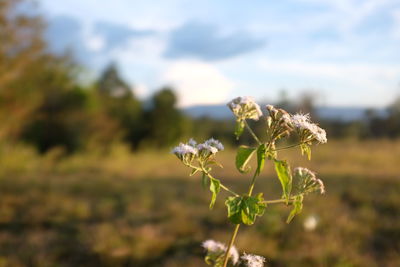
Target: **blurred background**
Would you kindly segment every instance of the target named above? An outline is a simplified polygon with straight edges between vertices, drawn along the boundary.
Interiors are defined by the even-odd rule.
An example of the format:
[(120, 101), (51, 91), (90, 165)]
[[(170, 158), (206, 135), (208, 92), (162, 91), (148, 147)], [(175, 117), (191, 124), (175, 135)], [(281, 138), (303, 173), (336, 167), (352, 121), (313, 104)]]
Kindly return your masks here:
[[(78, 0), (60, 1), (0, 0), (0, 266), (204, 266), (201, 242), (209, 237), (226, 243), (233, 227), (227, 221), (222, 192), (213, 211), (208, 209), (210, 191), (201, 189), (201, 177), (188, 177), (188, 172), (170, 152), (172, 147), (193, 137), (200, 141), (213, 137), (222, 141), (226, 148), (217, 158), (225, 167), (214, 171), (216, 175), (237, 191), (244, 191), (250, 181), (246, 175), (239, 174), (234, 168), (235, 146), (252, 142), (247, 134), (237, 142), (233, 136), (234, 120), (225, 103), (236, 96), (251, 95), (261, 104), (273, 104), (289, 111), (309, 113), (328, 132), (328, 144), (314, 147), (312, 161), (307, 161), (298, 150), (287, 151), (280, 156), (289, 158), (293, 167), (302, 165), (316, 171), (325, 182), (327, 194), (307, 199), (302, 214), (287, 226), (284, 221), (290, 210), (284, 206), (270, 206), (264, 216), (252, 227), (241, 227), (237, 242), (238, 249), (266, 256), (268, 266), (400, 266), (400, 2), (396, 0), (359, 0), (209, 1), (138, 1), (118, 0), (108, 1)], [(280, 185), (269, 165), (255, 187), (269, 199), (280, 198)], [(264, 133), (263, 122), (253, 126), (259, 135)]]

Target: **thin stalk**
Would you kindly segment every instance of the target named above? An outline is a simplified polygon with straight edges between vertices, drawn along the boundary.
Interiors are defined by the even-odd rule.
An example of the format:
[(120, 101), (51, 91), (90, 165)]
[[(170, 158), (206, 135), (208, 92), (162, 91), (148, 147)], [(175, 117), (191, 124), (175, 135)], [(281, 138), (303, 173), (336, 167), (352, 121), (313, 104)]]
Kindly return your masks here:
[(299, 146), (304, 143), (299, 143), (297, 144), (296, 144), (288, 146), (275, 149), (274, 151), (278, 151), (287, 149)]
[[(203, 173), (205, 174), (211, 179), (217, 179), (215, 178), (208, 172), (204, 169), (204, 166), (201, 166), (201, 168), (189, 164), (188, 166), (201, 172), (205, 172)], [(221, 183), (220, 182), (220, 187), (226, 191), (234, 195), (235, 196), (239, 196), (239, 194), (238, 194), (227, 187)]]
[(262, 143), (258, 138), (252, 129), (251, 129), (246, 120), (244, 121), (245, 125), (246, 129), (247, 129), (254, 139), (258, 144), (259, 145), (263, 144)]
[(240, 226), (240, 224), (237, 224), (231, 237), (231, 239), (229, 243), (229, 245), (225, 254), (224, 262), (223, 267), (226, 267), (229, 259), (229, 252), (233, 245), (237, 234)]
[[(277, 199), (275, 200), (269, 200), (263, 201), (263, 203), (268, 204), (273, 204), (282, 203), (286, 203), (286, 199)], [(294, 200), (290, 199), (289, 202), (293, 201)]]
[[(232, 235), (227, 249), (225, 253), (223, 267), (226, 267), (229, 259), (229, 253), (235, 241), (236, 236), (238, 232), (240, 225), (241, 224), (237, 224)], [(248, 121), (244, 121), (245, 125), (245, 126), (249, 132), (258, 144), (259, 145), (263, 144), (262, 143), (250, 127), (247, 122)], [(248, 191), (248, 196), (251, 196), (252, 192), (253, 191), (257, 176), (257, 171), (255, 171)]]
[[(231, 239), (228, 247), (225, 253), (224, 259), (224, 263), (223, 267), (226, 267), (229, 257), (229, 252), (233, 245), (238, 231), (240, 226), (240, 224), (237, 224), (231, 237)], [(257, 172), (255, 172), (252, 179), (248, 192), (248, 195), (251, 196), (255, 183), (257, 175)]]

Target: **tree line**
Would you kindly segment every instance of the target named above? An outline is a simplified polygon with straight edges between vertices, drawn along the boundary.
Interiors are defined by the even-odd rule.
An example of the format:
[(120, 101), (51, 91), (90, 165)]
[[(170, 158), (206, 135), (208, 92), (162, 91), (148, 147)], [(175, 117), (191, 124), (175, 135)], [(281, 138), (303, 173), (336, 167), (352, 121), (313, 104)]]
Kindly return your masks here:
[[(236, 142), (231, 134), (234, 124), (233, 120), (217, 120), (210, 118), (193, 119), (186, 116), (176, 106), (178, 100), (171, 87), (162, 88), (145, 101), (140, 101), (131, 87), (120, 75), (115, 64), (111, 64), (101, 73), (96, 81), (88, 85), (83, 85), (79, 78), (84, 70), (69, 54), (59, 55), (51, 52), (43, 36), (46, 25), (40, 16), (21, 13), (17, 7), (25, 0), (2, 0), (0, 6), (0, 142), (32, 144), (38, 151), (45, 152), (54, 147), (62, 147), (69, 153), (79, 150), (98, 148), (106, 149), (117, 142), (124, 142), (134, 150), (146, 147), (158, 148), (169, 147), (182, 138), (192, 136), (199, 139), (212, 136), (230, 143)], [(377, 137), (398, 137), (400, 133), (400, 99), (388, 108), (388, 116), (382, 117), (370, 110), (365, 121), (346, 123), (338, 121), (329, 121), (323, 122), (331, 136), (344, 137), (353, 135), (360, 138)], [(275, 104), (290, 110), (300, 109), (313, 113), (313, 98), (306, 97), (296, 105), (287, 100)]]

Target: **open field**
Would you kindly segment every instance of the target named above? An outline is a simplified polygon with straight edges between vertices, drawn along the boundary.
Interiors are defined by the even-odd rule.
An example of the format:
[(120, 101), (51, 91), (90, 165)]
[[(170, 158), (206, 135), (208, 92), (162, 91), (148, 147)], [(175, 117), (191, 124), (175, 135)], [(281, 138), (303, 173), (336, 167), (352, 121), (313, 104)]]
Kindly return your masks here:
[[(201, 189), (200, 177), (187, 177), (187, 170), (167, 151), (152, 151), (131, 155), (122, 147), (117, 147), (104, 157), (97, 153), (81, 154), (61, 159), (59, 151), (55, 150), (41, 158), (32, 151), (23, 147), (1, 147), (0, 158), (0, 266), (204, 266), (200, 244), (203, 240), (211, 238), (226, 242), (233, 227), (228, 225), (223, 201), (224, 193), (220, 194), (216, 207), (211, 212), (208, 208), (209, 192)], [(327, 194), (322, 196), (310, 196), (306, 201), (303, 213), (287, 226), (284, 222), (290, 209), (284, 206), (269, 206), (265, 215), (257, 221), (255, 227), (242, 227), (237, 242), (238, 249), (261, 254), (267, 258), (268, 266), (400, 266), (400, 142), (386, 141), (355, 142), (351, 141), (333, 141), (315, 148), (312, 161), (308, 162), (301, 157), (298, 150), (288, 151), (286, 155), (294, 162), (292, 166), (303, 165), (317, 171), (326, 184)], [(214, 173), (237, 191), (242, 191), (249, 183), (249, 177), (237, 173), (233, 167), (234, 152), (229, 149), (218, 156), (225, 167)], [(268, 199), (279, 197), (279, 184), (272, 172), (271, 166), (266, 165), (265, 174), (258, 179), (256, 191), (263, 191)], [(313, 231), (307, 231), (304, 227), (304, 221), (310, 216), (315, 216), (319, 223)]]

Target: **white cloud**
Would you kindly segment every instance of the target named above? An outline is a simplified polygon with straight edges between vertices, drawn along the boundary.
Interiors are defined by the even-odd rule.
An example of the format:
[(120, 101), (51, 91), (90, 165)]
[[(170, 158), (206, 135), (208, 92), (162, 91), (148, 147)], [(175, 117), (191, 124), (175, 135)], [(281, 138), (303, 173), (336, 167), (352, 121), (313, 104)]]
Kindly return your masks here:
[(149, 89), (148, 88), (145, 84), (141, 83), (138, 83), (133, 89), (133, 90), (135, 94), (138, 98), (143, 99), (147, 97), (149, 93)]
[(87, 47), (90, 51), (97, 52), (98, 52), (103, 49), (105, 45), (105, 41), (103, 37), (102, 39), (102, 36), (96, 35), (93, 35), (85, 37), (85, 43)]
[(219, 104), (226, 100), (231, 90), (234, 88), (235, 84), (220, 73), (219, 70), (210, 64), (196, 61), (179, 61), (172, 64), (163, 75), (162, 79), (164, 82), (173, 86), (178, 94), (179, 100), (179, 106), (188, 106), (196, 104)]
[(392, 16), (394, 21), (393, 30), (392, 31), (393, 37), (399, 40), (400, 40), (400, 9), (397, 9), (392, 12)]

